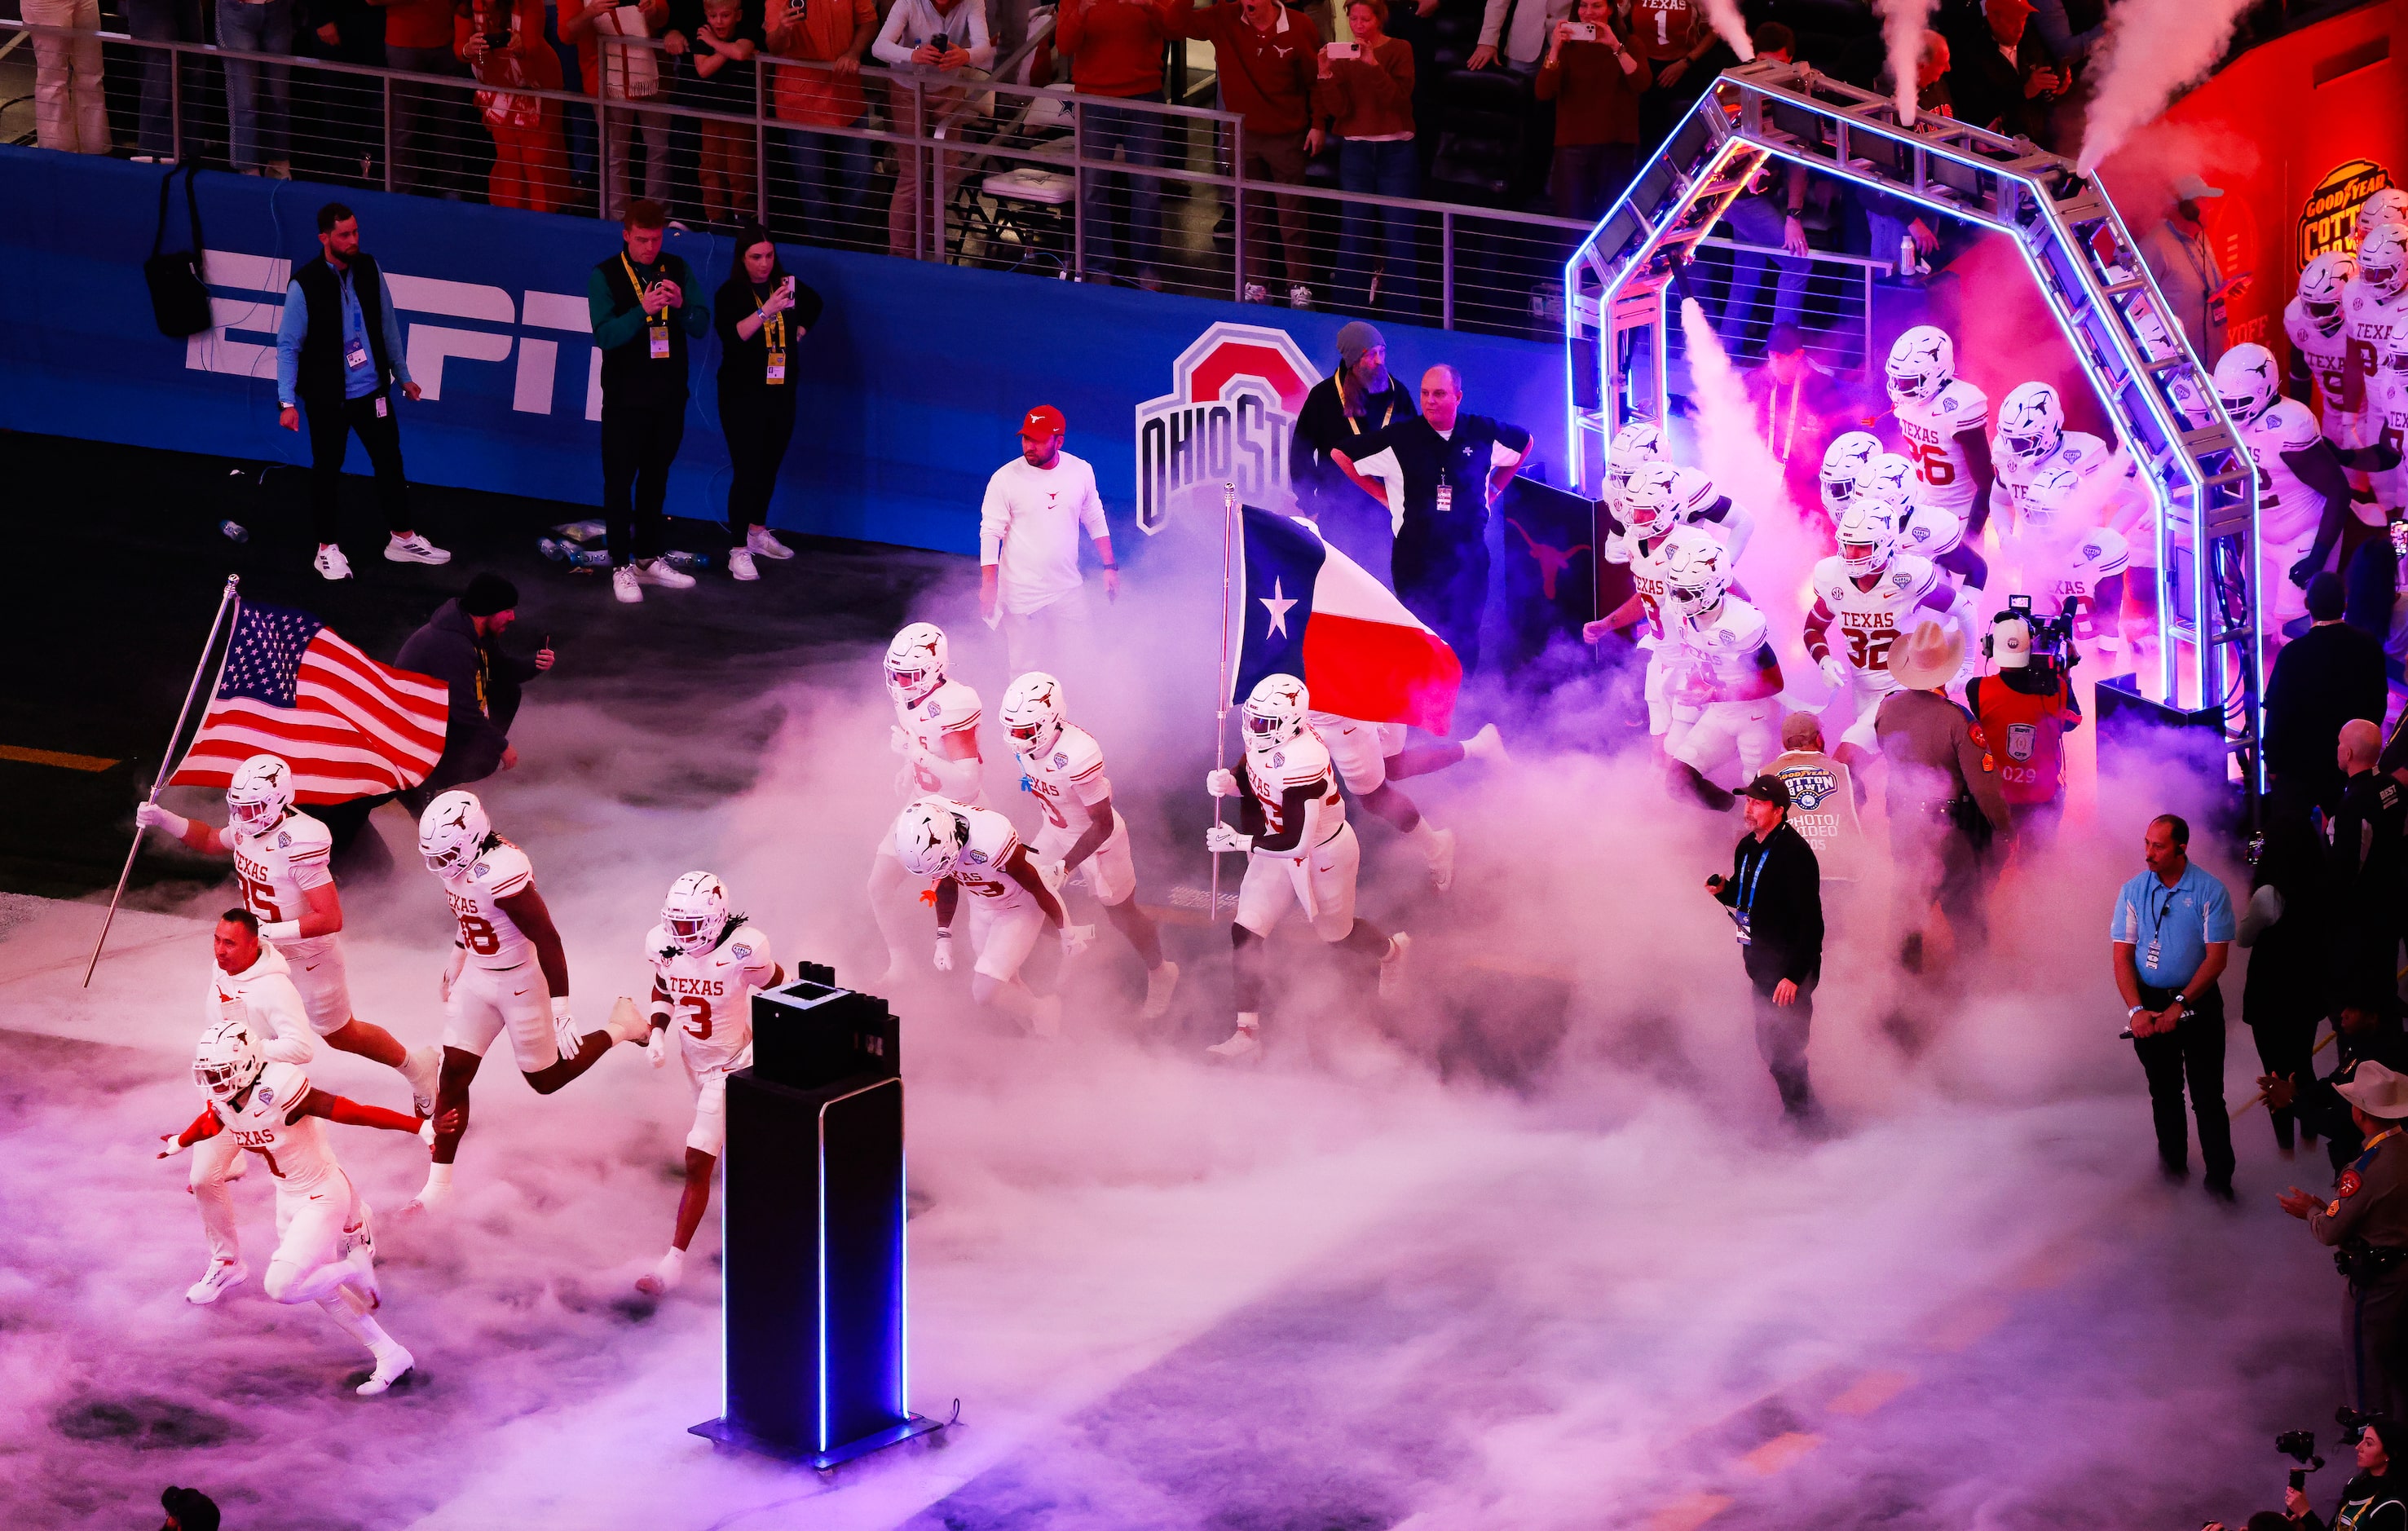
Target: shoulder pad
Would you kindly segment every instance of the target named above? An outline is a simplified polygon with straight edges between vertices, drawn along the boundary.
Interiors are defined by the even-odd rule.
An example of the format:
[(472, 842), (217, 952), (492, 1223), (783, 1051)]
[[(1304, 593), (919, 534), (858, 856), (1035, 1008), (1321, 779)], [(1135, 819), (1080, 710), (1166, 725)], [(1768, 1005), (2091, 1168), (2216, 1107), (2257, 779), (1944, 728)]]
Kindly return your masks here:
[(1325, 742), (1314, 733), (1309, 732), (1283, 747), (1284, 765), (1277, 767), (1284, 773), (1284, 780), (1291, 786), (1326, 774), (1330, 767), (1330, 755)]
[(306, 859), (310, 856), (329, 853), (331, 850), (331, 832), (323, 823), (308, 815), (294, 812), (289, 814), (279, 827), (279, 845), (294, 857)]
[(656, 923), (647, 933), (644, 938), (643, 952), (648, 963), (655, 968), (665, 968), (674, 956), (664, 954), (674, 952), (666, 926)]
[(280, 1062), (267, 1063), (254, 1087), (254, 1100), (263, 1107), (281, 1111), (299, 1102), (311, 1087), (306, 1074), (299, 1066)]
[(498, 891), (532, 878), (531, 862), (523, 851), (513, 844), (507, 842), (484, 853), (472, 868), (471, 879), (483, 883), (490, 889)]
[(1089, 733), (1076, 725), (1066, 724), (1056, 743), (1052, 758), (1053, 768), (1068, 770), (1074, 776), (1082, 777), (1103, 769), (1104, 760), (1100, 745)]
[(738, 961), (772, 962), (772, 949), (767, 934), (748, 923), (740, 926), (727, 937), (726, 950), (737, 955)]
[(1769, 637), (1769, 622), (1752, 604), (1734, 597), (1727, 597), (1721, 628), (1727, 636), (1725, 641), (1730, 646), (1751, 651), (1767, 641)]

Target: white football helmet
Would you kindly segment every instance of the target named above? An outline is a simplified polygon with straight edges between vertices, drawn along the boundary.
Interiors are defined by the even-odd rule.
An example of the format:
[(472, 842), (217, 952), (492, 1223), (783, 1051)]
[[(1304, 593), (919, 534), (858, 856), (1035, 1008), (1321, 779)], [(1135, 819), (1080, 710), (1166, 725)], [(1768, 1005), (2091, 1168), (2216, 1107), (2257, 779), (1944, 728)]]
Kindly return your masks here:
[(1685, 497), (1678, 468), (1667, 462), (1643, 463), (1632, 473), (1623, 492), (1621, 508), (1629, 536), (1643, 542), (1663, 536), (1678, 524), (1679, 514)]
[(1884, 451), (1874, 456), (1859, 473), (1855, 487), (1855, 497), (1860, 498), (1870, 494), (1879, 496), (1892, 505), (1895, 517), (1901, 522), (1912, 505), (1916, 479), (1914, 462), (1900, 454)]
[(1303, 682), (1286, 674), (1273, 674), (1263, 679), (1252, 691), (1242, 707), (1243, 727), (1247, 750), (1255, 752), (1268, 751), (1299, 738), (1308, 725), (1310, 696)]
[(1731, 579), (1724, 565), (1723, 544), (1702, 528), (1692, 524), (1675, 527), (1666, 538), (1663, 552), (1666, 597), (1684, 617), (1695, 618), (1711, 610), (1721, 602)]
[(2373, 293), (2386, 301), (2398, 295), (2408, 281), (2408, 226), (2387, 223), (2375, 226), (2359, 241), (2356, 253), (2357, 277)]
[(934, 692), (946, 679), (949, 645), (942, 630), (930, 622), (914, 622), (900, 630), (890, 642), (883, 662), (886, 683), (892, 693), (907, 705), (916, 704)]
[(2350, 252), (2331, 250), (2316, 255), (2301, 271), (2296, 293), (2303, 313), (2329, 336), (2339, 330), (2341, 307), (2345, 285), (2357, 276), (2357, 263)]
[(2353, 238), (2360, 244), (2375, 227), (2386, 225), (2408, 225), (2408, 191), (2387, 186), (2372, 193), (2361, 203), (2354, 219)]
[(951, 873), (968, 838), (968, 827), (953, 805), (938, 796), (925, 796), (905, 807), (895, 826), (895, 843), (898, 858), (905, 868), (917, 877), (941, 877)]
[(1894, 405), (1935, 397), (1955, 379), (1954, 343), (1945, 332), (1932, 325), (1916, 325), (1903, 332), (1893, 345), (1885, 365), (1886, 389)]
[(1899, 504), (1885, 494), (1859, 493), (1850, 500), (1835, 528), (1838, 552), (1849, 576), (1859, 578), (1877, 574), (1887, 568), (1895, 551), (1900, 514)]
[(1854, 493), (1856, 475), (1881, 452), (1880, 439), (1866, 431), (1850, 431), (1836, 437), (1826, 451), (1820, 471), (1822, 504), (1835, 522)]
[(2403, 327), (2395, 325), (2392, 335), (2386, 340), (2375, 365), (2375, 373), (2378, 378), (2387, 379), (2394, 388), (2408, 388), (2408, 333), (2402, 333)]
[(289, 811), (294, 800), (291, 767), (284, 760), (272, 754), (260, 754), (248, 759), (232, 774), (225, 796), (231, 821), (238, 828), (257, 835), (274, 826)]
[(2034, 380), (2017, 386), (2005, 396), (1999, 412), (2000, 443), (2007, 453), (2022, 463), (2033, 463), (2055, 451), (2060, 443), (2065, 419), (2058, 392), (2048, 382)]
[(1037, 756), (1051, 749), (1059, 737), (1066, 720), (1060, 681), (1048, 673), (1033, 671), (1018, 677), (1005, 692), (999, 714), (1003, 731), (1018, 751)]
[(2028, 524), (2035, 531), (2045, 533), (2055, 529), (2058, 517), (2071, 507), (2081, 483), (2080, 475), (2070, 469), (2054, 472), (2028, 486), (2019, 509)]
[(2279, 395), (2279, 372), (2273, 354), (2264, 346), (2247, 342), (2229, 349), (2214, 368), (2214, 386), (2236, 424), (2247, 424), (2268, 409)]
[(245, 1022), (232, 1019), (217, 1022), (204, 1035), (197, 1046), (194, 1063), (194, 1076), (203, 1092), (215, 1101), (230, 1101), (250, 1088), (264, 1069), (265, 1060)]
[(1643, 463), (1664, 461), (1666, 456), (1661, 427), (1650, 421), (1633, 421), (1621, 428), (1614, 436), (1609, 450), (1606, 467), (1609, 497), (1618, 496), (1633, 471)]
[(430, 803), (421, 817), (419, 851), (429, 870), (449, 880), (464, 875), (475, 862), (493, 832), (488, 818), (478, 797), (467, 791), (454, 790), (441, 794)]
[(722, 880), (707, 871), (693, 871), (681, 876), (670, 888), (661, 910), (661, 923), (672, 945), (688, 955), (700, 955), (713, 949), (724, 933), (732, 910)]

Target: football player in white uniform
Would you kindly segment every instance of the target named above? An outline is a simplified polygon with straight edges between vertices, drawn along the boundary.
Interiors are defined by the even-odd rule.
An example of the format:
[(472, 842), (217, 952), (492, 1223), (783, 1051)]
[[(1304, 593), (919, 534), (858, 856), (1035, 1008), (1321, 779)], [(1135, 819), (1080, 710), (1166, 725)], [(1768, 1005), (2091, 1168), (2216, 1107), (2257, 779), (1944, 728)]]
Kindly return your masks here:
[(507, 1028), (518, 1066), (536, 1093), (549, 1095), (590, 1069), (617, 1042), (644, 1042), (649, 1027), (632, 1005), (620, 1008), (600, 1030), (579, 1034), (571, 1014), (569, 977), (562, 942), (523, 851), (494, 832), (480, 802), (470, 792), (452, 790), (436, 796), (421, 817), (419, 852), (437, 879), (457, 922), (453, 951), (439, 987), (446, 1016), (437, 1117), (446, 1124), (435, 1134), (428, 1180), (409, 1207), (429, 1210), (450, 1195), (452, 1166), (469, 1117), (469, 1089), (489, 1047)]
[(712, 1177), (725, 1142), (725, 1087), (729, 1074), (751, 1065), (753, 1052), (749, 1001), (754, 991), (777, 987), (785, 980), (764, 934), (732, 910), (724, 884), (708, 871), (693, 871), (678, 877), (666, 897), (659, 921), (645, 936), (644, 955), (654, 975), (645, 1011), (649, 1027), (648, 1051), (652, 1067), (666, 1066), (672, 1035), (695, 1091), (695, 1116), (685, 1143), (683, 1188), (676, 1214), (671, 1246), (654, 1268), (637, 1279), (637, 1289), (647, 1295), (661, 1295), (681, 1284), (684, 1255), (709, 1203)]
[[(1690, 517), (1680, 469), (1660, 461), (1640, 463), (1627, 480), (1620, 504), (1620, 531), (1608, 534), (1608, 559), (1630, 565), (1634, 594), (1608, 616), (1584, 626), (1584, 638), (1593, 644), (1634, 622), (1644, 622), (1638, 645), (1649, 654), (1642, 682), (1651, 736), (1662, 740), (1668, 753), (1677, 741), (1677, 735), (1695, 716), (1694, 709), (1675, 706), (1666, 694), (1671, 615), (1664, 602), (1663, 541), (1677, 525), (1700, 523)], [(1726, 546), (1725, 567), (1728, 567), (1737, 555)]]
[(1345, 818), (1344, 805), (1328, 751), (1309, 723), (1310, 696), (1300, 680), (1274, 674), (1257, 682), (1241, 709), (1247, 752), (1242, 772), (1216, 769), (1207, 775), (1206, 789), (1214, 797), (1239, 797), (1240, 826), (1216, 823), (1207, 832), (1208, 851), (1250, 853), (1232, 933), (1237, 1025), (1231, 1037), (1207, 1050), (1226, 1061), (1258, 1052), (1263, 987), (1263, 944), (1294, 906), (1299, 906), (1322, 940), (1378, 959), (1381, 994), (1394, 994), (1411, 941), (1402, 932), (1391, 937), (1354, 914), (1360, 846)]
[(2348, 251), (2329, 250), (2314, 257), (2302, 270), (2294, 294), (2284, 309), (2283, 327), (2292, 349), (2286, 392), (2301, 404), (2321, 406), (2323, 434), (2338, 447), (2347, 450), (2364, 444), (2365, 380), (2350, 365), (2350, 350), (2343, 317), (2343, 295), (2358, 273), (2354, 257)]
[(1924, 619), (1923, 608), (1955, 622), (1962, 632), (1972, 623), (1972, 602), (1925, 559), (1897, 551), (1897, 524), (1906, 507), (1893, 487), (1868, 478), (1850, 497), (1837, 534), (1838, 552), (1817, 563), (1810, 578), (1815, 599), (1803, 622), (1805, 649), (1835, 688), (1851, 719), (1833, 754), (1852, 766), (1880, 753), (1873, 724), (1881, 701), (1898, 687), (1887, 667), (1892, 644)]
[(2304, 615), (2303, 589), (2314, 573), (2327, 566), (2349, 520), (2350, 494), (2341, 458), (2304, 404), (2280, 396), (2276, 359), (2265, 347), (2246, 342), (2229, 350), (2213, 369), (2216, 389), (2258, 475), (2261, 587), (2274, 606), (2276, 623)]
[(202, 854), (232, 854), (243, 904), (260, 921), (262, 937), (285, 958), (308, 1012), (310, 1027), (333, 1047), (386, 1065), (404, 1074), (422, 1114), (432, 1111), (440, 1055), (434, 1045), (408, 1051), (383, 1028), (353, 1017), (339, 935), (344, 920), (337, 888), (328, 867), (332, 838), (324, 823), (295, 809), (292, 767), (279, 756), (262, 753), (237, 766), (225, 792), (230, 822), (224, 830), (183, 818), (150, 801), (136, 807), (136, 823), (168, 834)]
[(1031, 672), (1015, 679), (1005, 694), (998, 717), (1021, 770), (1023, 789), (1034, 795), (1046, 820), (1031, 847), (1046, 884), (1061, 897), (1068, 883), (1082, 874), (1110, 923), (1125, 937), (1148, 970), (1148, 988), (1140, 1016), (1155, 1020), (1167, 1013), (1180, 970), (1164, 957), (1158, 928), (1135, 900), (1136, 878), (1127, 828), (1115, 808), (1100, 746), (1089, 732), (1067, 721), (1061, 682), (1045, 672)]
[[(898, 632), (889, 645), (883, 662), (885, 683), (896, 713), (890, 746), (904, 760), (896, 779), (896, 790), (909, 801), (931, 794), (968, 807), (988, 808), (977, 729), (982, 714), (981, 699), (971, 686), (948, 677), (949, 646), (943, 631), (931, 622), (913, 622)], [(910, 879), (897, 858), (892, 832), (881, 836), (867, 885), (870, 904), (889, 953), (885, 982), (896, 982), (914, 970), (906, 952), (913, 919), (908, 893)]]
[(1870, 432), (1858, 430), (1841, 434), (1828, 446), (1819, 472), (1821, 503), (1835, 533), (1854, 495), (1857, 479), (1883, 451), (1879, 439)]
[(2018, 492), (2018, 506), (2028, 543), (2025, 574), (2031, 594), (2053, 598), (2058, 609), (2074, 611), (2076, 638), (2105, 648), (2122, 609), (2125, 575), (2131, 560), (2128, 542), (2119, 532), (2098, 523), (2084, 508), (2095, 491), (2086, 487), (2093, 476), (2069, 466), (2056, 470)]
[[(268, 1298), (286, 1305), (313, 1302), (369, 1350), (376, 1365), (356, 1392), (363, 1396), (383, 1394), (410, 1371), (415, 1360), (371, 1316), (380, 1306), (371, 1209), (337, 1162), (321, 1123), (324, 1121), (425, 1135), (426, 1119), (359, 1104), (313, 1087), (299, 1065), (267, 1060), (246, 1021), (228, 1018), (210, 1026), (196, 1050), (193, 1071), (207, 1102), (200, 1115), (179, 1133), (162, 1135), (157, 1157), (168, 1158), (196, 1144), (231, 1143), (233, 1152), (258, 1153), (274, 1181), (279, 1241), (262, 1283)], [(232, 1273), (217, 1290), (243, 1279), (229, 1201), (222, 1209), (224, 1247), (233, 1256)], [(213, 1256), (222, 1230), (211, 1227)]]
[[(2351, 372), (2361, 387), (2372, 381), (2390, 341), (2408, 338), (2408, 224), (2382, 222), (2366, 230), (2356, 250), (2357, 276), (2344, 287), (2342, 311)], [(2392, 509), (2403, 508), (2398, 482), (2388, 484), (2384, 503)]]
[(1953, 517), (1961, 529), (1960, 538), (1933, 560), (1977, 590), (1986, 583), (1986, 567), (1976, 548), (1990, 512), (1990, 491), (1994, 477), (1987, 436), (1988, 401), (1979, 387), (1956, 376), (1953, 340), (1936, 326), (1919, 325), (1907, 330), (1895, 341), (1885, 365), (1886, 387), (1917, 484), (1913, 503)]
[[(970, 935), (976, 961), (970, 988), (974, 1001), (1010, 1016), (1035, 1037), (1053, 1037), (1060, 1032), (1061, 1006), (1047, 971), (1054, 964), (1039, 952), (1039, 938), (1050, 925), (1057, 934), (1061, 957), (1075, 956), (1093, 940), (1093, 925), (1070, 926), (1059, 901), (1003, 813), (931, 795), (905, 807), (892, 832), (899, 863), (912, 877), (934, 880), (938, 928), (932, 964), (941, 973), (955, 966), (953, 925), (962, 894), (970, 895)], [(1033, 955), (1040, 965), (1038, 973), (1024, 973)]]
[(1740, 781), (1752, 780), (1779, 751), (1779, 694), (1784, 681), (1764, 617), (1750, 604), (1727, 594), (1731, 579), (1723, 564), (1724, 549), (1709, 534), (1694, 526), (1677, 528), (1665, 541), (1667, 599), (1676, 614), (1674, 672), (1667, 687), (1675, 701), (1698, 712), (1671, 751), (1673, 770), (1692, 795), (1717, 810), (1728, 809), (1733, 798), (1711, 779), (1736, 761)]
[[(2129, 541), (2119, 532), (2108, 532), (2105, 538), (2085, 539), (2082, 535), (2117, 518), (2126, 495), (2139, 491), (2131, 479), (2129, 459), (2112, 454), (2102, 437), (2064, 428), (2063, 402), (2054, 385), (2034, 380), (2015, 387), (2000, 403), (1999, 434), (1992, 445), (1998, 482), (2012, 508), (2017, 557), (2024, 580), (2067, 578), (2062, 571), (2080, 541), (2094, 540), (2114, 568), (2095, 580), (2096, 608), (2085, 605), (2081, 636), (2105, 651), (2119, 651), (2125, 569), (2131, 561)], [(2098, 502), (2083, 506), (2085, 525), (2069, 524), (2067, 515), (2093, 498)], [(2055, 481), (2069, 475), (2073, 486), (2089, 486), (2079, 494)], [(2043, 484), (2054, 486), (2042, 503), (2035, 496)]]
[(1422, 744), (1410, 743), (1408, 724), (1366, 722), (1315, 709), (1309, 719), (1330, 752), (1344, 787), (1360, 808), (1397, 828), (1422, 850), (1435, 888), (1443, 893), (1452, 885), (1455, 832), (1437, 828), (1396, 781), (1444, 769), (1469, 757), (1500, 764), (1509, 757), (1497, 726), (1490, 723), (1464, 740), (1433, 739)]
[(1646, 464), (1662, 463), (1673, 468), (1670, 492), (1678, 520), (1684, 523), (1709, 523), (1721, 528), (1727, 551), (1727, 564), (1734, 566), (1754, 532), (1754, 514), (1724, 494), (1702, 470), (1670, 464), (1660, 427), (1642, 420), (1626, 425), (1617, 433), (1608, 456), (1605, 516), (1605, 555), (1610, 562), (1628, 563), (1630, 537), (1621, 499), (1632, 475)]

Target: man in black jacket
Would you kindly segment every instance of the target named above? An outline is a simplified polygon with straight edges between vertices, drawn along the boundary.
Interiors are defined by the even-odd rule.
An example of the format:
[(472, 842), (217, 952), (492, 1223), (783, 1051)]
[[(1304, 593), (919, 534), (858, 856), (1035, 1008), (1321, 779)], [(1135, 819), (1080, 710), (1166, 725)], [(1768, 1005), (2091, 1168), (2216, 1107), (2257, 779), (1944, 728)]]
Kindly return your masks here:
[(1340, 367), (1308, 392), (1291, 438), (1288, 477), (1300, 511), (1313, 519), (1326, 539), (1379, 578), (1388, 570), (1392, 536), (1384, 508), (1365, 503), (1329, 455), (1372, 433), (1419, 415), (1411, 388), (1388, 373), (1386, 345), (1381, 332), (1368, 322), (1354, 320), (1341, 327), (1337, 336)]
[(2408, 860), (2402, 834), (2408, 832), (2408, 786), (2376, 769), (2383, 740), (2376, 723), (2355, 718), (2342, 727), (2335, 754), (2345, 778), (2336, 802), (2323, 823), (2327, 861), (2322, 900), (2330, 940), (2329, 968), (2344, 993), (2375, 989), (2395, 981), (2401, 929), (2402, 864)]
[(462, 595), (445, 603), (402, 645), (395, 667), (444, 681), (450, 692), (445, 750), (424, 783), (400, 794), (401, 801), (416, 815), (439, 793), (515, 766), (518, 757), (507, 736), (520, 704), (522, 684), (553, 666), (554, 653), (547, 645), (529, 659), (513, 658), (502, 651), (499, 639), (514, 622), (517, 593), (510, 581), (491, 573), (480, 573)]
[(2320, 571), (2310, 579), (2306, 593), (2311, 629), (2279, 651), (2266, 690), (2265, 760), (2272, 778), (2272, 808), (2278, 816), (2303, 819), (2312, 806), (2333, 806), (2343, 782), (2333, 749), (2343, 725), (2356, 718), (2382, 723), (2387, 700), (2382, 644), (2344, 621), (2345, 592), (2340, 577)]
[(688, 589), (695, 581), (660, 556), (667, 473), (681, 442), (690, 391), (688, 342), (711, 332), (710, 315), (691, 269), (681, 257), (663, 251), (666, 212), (658, 203), (640, 197), (629, 204), (623, 222), (624, 250), (596, 265), (588, 278), (589, 312), (595, 344), (601, 351), (603, 499), (616, 599), (640, 603), (642, 584)]
[(1812, 1096), (1805, 1056), (1825, 936), (1819, 865), (1811, 845), (1785, 823), (1791, 797), (1780, 777), (1760, 775), (1740, 790), (1748, 833), (1738, 840), (1731, 877), (1711, 876), (1705, 885), (1727, 909), (1736, 924), (1746, 972), (1756, 994), (1756, 1033), (1758, 1049), (1775, 1080), (1787, 1119), (1802, 1127), (1819, 1122), (1820, 1110)]

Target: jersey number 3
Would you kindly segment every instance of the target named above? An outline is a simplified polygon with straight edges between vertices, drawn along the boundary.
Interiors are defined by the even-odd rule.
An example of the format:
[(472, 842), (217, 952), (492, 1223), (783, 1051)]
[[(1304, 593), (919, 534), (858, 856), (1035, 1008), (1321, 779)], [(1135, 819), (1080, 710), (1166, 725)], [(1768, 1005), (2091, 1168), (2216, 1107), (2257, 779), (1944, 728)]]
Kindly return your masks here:
[(713, 1029), (712, 1008), (709, 999), (687, 995), (677, 1002), (685, 1014), (687, 1034), (697, 1040), (706, 1040), (710, 1037)]

